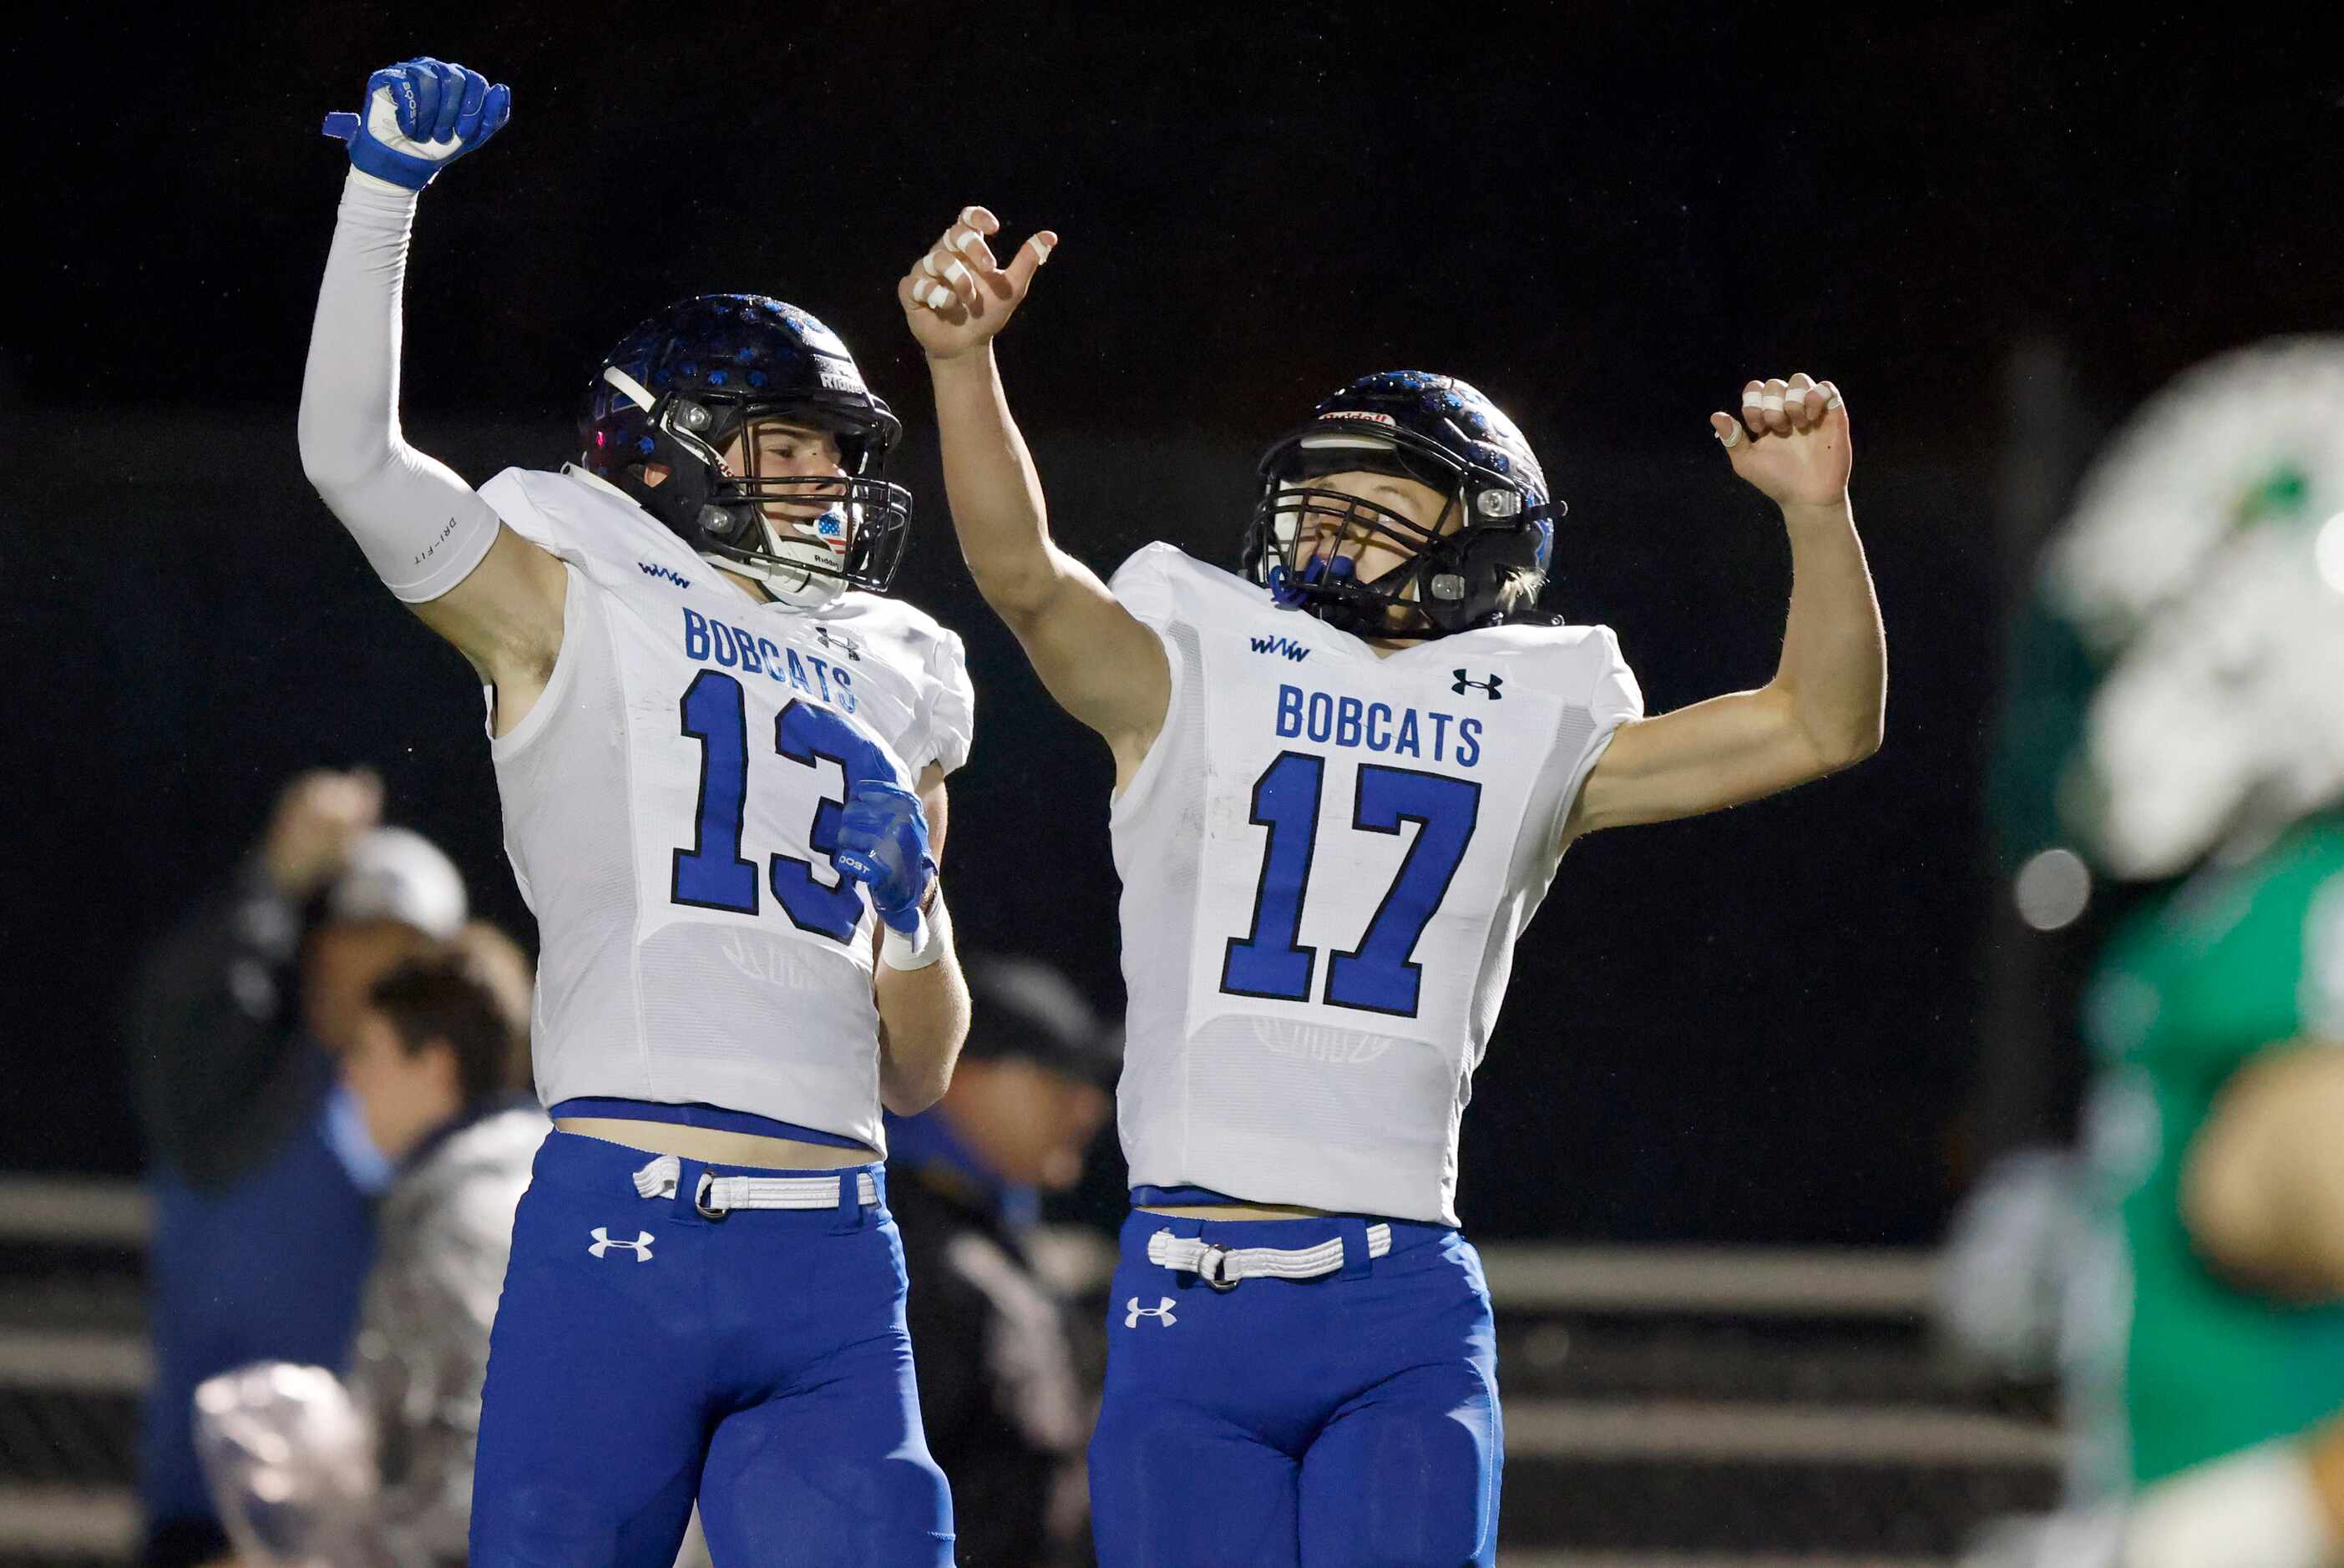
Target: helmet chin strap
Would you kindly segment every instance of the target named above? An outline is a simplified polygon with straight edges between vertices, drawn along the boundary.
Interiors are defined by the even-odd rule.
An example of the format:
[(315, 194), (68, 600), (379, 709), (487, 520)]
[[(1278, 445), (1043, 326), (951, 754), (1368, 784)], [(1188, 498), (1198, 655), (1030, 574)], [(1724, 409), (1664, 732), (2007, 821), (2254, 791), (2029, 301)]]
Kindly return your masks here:
[(781, 536), (770, 520), (760, 514), (758, 521), (764, 535), (764, 552), (780, 559), (770, 561), (742, 559), (713, 551), (700, 551), (702, 557), (725, 572), (759, 581), (775, 599), (802, 609), (820, 608), (836, 601), (844, 592), (844, 583), (837, 578), (792, 564), (793, 560), (832, 560), (833, 553), (826, 545), (789, 541)]

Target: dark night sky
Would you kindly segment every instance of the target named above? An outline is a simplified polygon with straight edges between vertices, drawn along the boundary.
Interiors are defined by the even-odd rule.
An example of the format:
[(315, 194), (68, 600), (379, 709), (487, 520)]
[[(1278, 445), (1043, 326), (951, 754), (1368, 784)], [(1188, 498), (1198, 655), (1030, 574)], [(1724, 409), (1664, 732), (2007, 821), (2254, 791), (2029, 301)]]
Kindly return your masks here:
[(593, 357), (653, 305), (709, 288), (780, 293), (837, 326), (913, 430), (905, 467), (927, 510), (907, 590), (967, 632), (988, 725), (955, 802), (955, 897), (965, 919), (1038, 935), (1094, 986), (1113, 984), (1101, 759), (1053, 713), (962, 580), (945, 531), (923, 376), (891, 296), (894, 278), (966, 200), (1065, 238), (1002, 355), (1070, 541), (1103, 566), (1157, 532), (1218, 558), (1235, 546), (1252, 450), (1341, 379), (1402, 362), (1463, 373), (1516, 414), (1575, 510), (1562, 550), (1562, 607), (1617, 626), (1655, 710), (1764, 678), (1779, 623), (1784, 555), (1759, 501), (1732, 485), (1702, 422), (1753, 372), (1834, 376), (1856, 420), (1858, 506), (1890, 620), (1891, 741), (1874, 764), (1782, 802), (1577, 849), (1531, 938), (1467, 1130), (1465, 1213), (1493, 1230), (1915, 1240), (1935, 1222), (1973, 1045), (1983, 876), (1975, 779), (1995, 664), (1995, 481), (2011, 431), (2002, 378), (2015, 343), (2063, 342), (2093, 418), (2108, 419), (2194, 359), (2245, 339), (2344, 320), (2344, 58), (2338, 32), (2034, 6), (1892, 21), (1654, 7), (749, 7), (245, 8), (139, 23), (66, 6), (15, 37), (13, 309), (0, 332), (0, 403), (10, 436), (0, 649), (19, 674), (4, 741), (21, 784), (4, 849), (20, 875), (8, 928), (12, 1098), (1, 1163), (130, 1168), (114, 1010), (129, 957), (238, 852), (281, 773), (311, 759), (383, 765), (398, 814), (446, 833), (495, 913), (517, 918), (461, 668), (391, 607), (298, 479), (289, 419), (341, 161), (317, 120), (355, 102), (369, 68), (427, 49), (514, 84), (512, 128), (426, 195), (408, 310), (407, 402), (417, 433), (477, 481), (505, 461), (550, 462)]

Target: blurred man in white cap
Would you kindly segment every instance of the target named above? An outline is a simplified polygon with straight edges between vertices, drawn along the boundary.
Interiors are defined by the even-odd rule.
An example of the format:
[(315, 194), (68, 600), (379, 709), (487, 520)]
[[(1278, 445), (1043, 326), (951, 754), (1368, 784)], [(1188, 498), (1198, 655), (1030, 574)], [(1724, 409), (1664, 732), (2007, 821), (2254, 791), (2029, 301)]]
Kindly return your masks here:
[(354, 1101), (337, 1083), (336, 1061), (352, 1047), (369, 988), (397, 964), (463, 930), (468, 905), (460, 875), (445, 855), (416, 833), (379, 825), (381, 785), (372, 773), (316, 771), (295, 778), (281, 794), (268, 831), (230, 885), (211, 896), (151, 956), (135, 994), (128, 1030), (157, 1213), (149, 1270), (156, 1367), (140, 1442), (146, 1564), (204, 1563), (227, 1549), (192, 1447), (192, 1393), (206, 1377), (258, 1359), (339, 1365), (347, 1353), (375, 1242), (372, 1201), (392, 1174)]

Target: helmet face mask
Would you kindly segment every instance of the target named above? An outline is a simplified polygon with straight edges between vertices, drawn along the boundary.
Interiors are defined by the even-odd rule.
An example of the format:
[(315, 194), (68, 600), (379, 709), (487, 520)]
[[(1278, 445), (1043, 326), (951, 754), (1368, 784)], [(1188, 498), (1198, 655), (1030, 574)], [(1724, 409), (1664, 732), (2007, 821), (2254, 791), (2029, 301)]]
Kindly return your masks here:
[[(1554, 518), (1564, 509), (1546, 497), (1535, 458), (1506, 417), (1464, 382), (1419, 372), (1389, 372), (1361, 379), (1319, 404), (1310, 422), (1274, 442), (1259, 465), (1263, 486), (1242, 551), (1242, 574), (1268, 588), (1280, 607), (1301, 609), (1350, 633), (1380, 640), (1421, 640), (1524, 617), (1543, 582)], [(1358, 493), (1313, 481), (1351, 472), (1383, 474), (1424, 485), (1445, 501), (1429, 522)], [(1368, 579), (1359, 575), (1359, 561), (1389, 553), (1399, 559)]]
[[(713, 295), (679, 302), (637, 328), (605, 361), (581, 420), (588, 467), (637, 501), (705, 558), (763, 582), (782, 598), (803, 603), (823, 603), (847, 588), (886, 592), (908, 542), (912, 497), (883, 476), (886, 458), (902, 431), (891, 410), (866, 389), (843, 342), (814, 319), (780, 301), (754, 296)], [(755, 427), (767, 420), (828, 431), (837, 440), (844, 475), (761, 475)], [(721, 454), (737, 435), (743, 443), (739, 472)]]
[[(686, 402), (672, 396), (655, 421), (692, 459), (706, 483), (694, 514), (700, 535), (696, 548), (793, 597), (829, 598), (840, 586), (885, 592), (907, 543), (911, 498), (903, 487), (856, 472), (874, 445), (874, 430), (803, 404)], [(838, 440), (844, 474), (761, 474), (763, 455), (757, 428), (770, 421), (827, 431)], [(722, 454), (737, 435), (740, 442), (739, 471)], [(694, 426), (711, 430), (712, 440), (696, 435)]]

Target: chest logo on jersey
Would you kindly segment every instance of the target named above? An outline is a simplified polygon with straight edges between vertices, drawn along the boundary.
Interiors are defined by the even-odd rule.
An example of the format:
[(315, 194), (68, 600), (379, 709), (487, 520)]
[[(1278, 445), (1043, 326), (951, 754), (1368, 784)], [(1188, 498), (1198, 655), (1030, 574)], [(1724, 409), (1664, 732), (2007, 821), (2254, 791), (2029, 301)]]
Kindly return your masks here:
[(1493, 672), (1484, 680), (1472, 680), (1463, 667), (1453, 671), (1454, 680), (1450, 690), (1460, 696), (1470, 689), (1480, 689), (1489, 700), (1501, 700), (1503, 677)]
[(1282, 656), (1291, 662), (1301, 662), (1307, 658), (1310, 651), (1308, 646), (1286, 636), (1250, 636), (1249, 640), (1253, 652)]
[(765, 677), (850, 714), (856, 711), (857, 702), (851, 673), (830, 660), (776, 644), (772, 639), (686, 607), (682, 607), (682, 652), (692, 661)]

